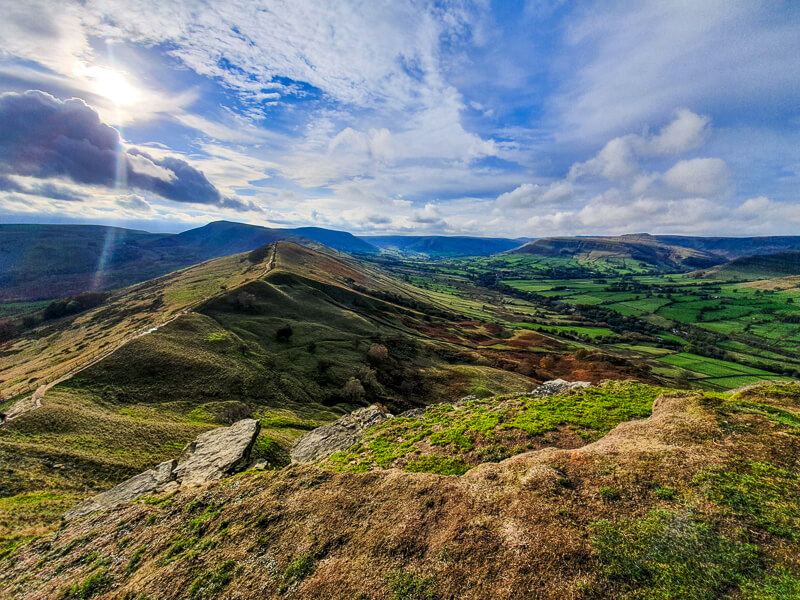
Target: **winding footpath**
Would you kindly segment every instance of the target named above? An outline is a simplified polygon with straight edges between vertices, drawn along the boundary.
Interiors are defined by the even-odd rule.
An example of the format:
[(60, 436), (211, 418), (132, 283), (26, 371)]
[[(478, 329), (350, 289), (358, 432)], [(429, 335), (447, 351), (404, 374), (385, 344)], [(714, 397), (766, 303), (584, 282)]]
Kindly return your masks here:
[[(45, 394), (49, 389), (69, 379), (110, 356), (130, 342), (143, 336), (154, 332), (178, 318), (193, 311), (198, 306), (209, 299), (205, 298), (176, 313), (162, 323), (137, 332), (122, 340), (110, 349), (94, 356), (58, 378), (46, 384), (41, 385), (29, 396), (22, 398), (9, 407), (5, 414), (5, 419), (0, 426), (8, 423), (33, 410), (40, 408)], [(263, 271), (256, 279), (262, 279), (275, 267), (277, 260), (277, 246), (273, 246), (270, 258)]]

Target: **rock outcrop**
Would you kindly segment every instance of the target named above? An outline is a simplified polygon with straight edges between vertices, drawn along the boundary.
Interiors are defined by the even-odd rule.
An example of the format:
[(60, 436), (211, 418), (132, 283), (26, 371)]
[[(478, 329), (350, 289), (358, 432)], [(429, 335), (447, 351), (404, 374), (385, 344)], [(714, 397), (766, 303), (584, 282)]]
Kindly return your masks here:
[(260, 423), (252, 418), (239, 421), (230, 427), (216, 429), (205, 432), (184, 448), (175, 473), (175, 478), (184, 485), (217, 480), (246, 467), (253, 446), (260, 430)]
[(358, 441), (362, 432), (376, 424), (394, 416), (387, 411), (375, 404), (365, 408), (359, 409), (339, 419), (333, 423), (317, 428), (300, 438), (289, 454), (293, 463), (309, 463), (326, 457), (336, 452), (345, 450)]
[(536, 397), (546, 397), (561, 394), (576, 389), (586, 388), (591, 386), (591, 382), (579, 381), (570, 382), (562, 379), (556, 379), (547, 381), (538, 386), (531, 391), (530, 395)]
[(179, 461), (173, 460), (165, 461), (154, 468), (139, 474), (119, 484), (113, 488), (83, 502), (65, 514), (67, 520), (130, 502), (150, 494), (176, 490), (180, 485), (199, 484), (220, 479), (245, 468), (249, 461), (250, 453), (260, 430), (260, 424), (257, 420), (247, 419), (228, 427), (223, 427), (205, 432), (184, 448)]
[(155, 492), (158, 488), (174, 479), (174, 470), (178, 462), (173, 459), (159, 464), (155, 468), (141, 473), (127, 480), (111, 489), (83, 502), (65, 514), (65, 518), (69, 519), (112, 507), (122, 503), (130, 502), (145, 495)]

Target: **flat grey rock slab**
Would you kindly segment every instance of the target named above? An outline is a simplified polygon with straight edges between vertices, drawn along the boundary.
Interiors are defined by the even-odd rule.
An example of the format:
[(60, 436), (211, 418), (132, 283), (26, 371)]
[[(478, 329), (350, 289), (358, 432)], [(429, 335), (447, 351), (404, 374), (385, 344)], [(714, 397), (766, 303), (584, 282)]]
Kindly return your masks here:
[(65, 515), (65, 519), (69, 519), (116, 506), (123, 503), (127, 503), (157, 491), (159, 487), (173, 480), (175, 468), (177, 464), (177, 460), (171, 460), (161, 463), (153, 469), (143, 472), (92, 498), (85, 501), (69, 511)]
[(365, 430), (385, 420), (393, 417), (393, 415), (375, 404), (365, 408), (359, 409), (339, 419), (333, 423), (317, 428), (300, 438), (290, 452), (290, 456), (293, 463), (307, 463), (322, 459), (336, 452), (345, 450), (357, 442)]
[(260, 422), (254, 419), (244, 419), (228, 427), (223, 427), (204, 432), (184, 448), (174, 475), (183, 485), (203, 483), (220, 479), (247, 466), (252, 449), (260, 430)]

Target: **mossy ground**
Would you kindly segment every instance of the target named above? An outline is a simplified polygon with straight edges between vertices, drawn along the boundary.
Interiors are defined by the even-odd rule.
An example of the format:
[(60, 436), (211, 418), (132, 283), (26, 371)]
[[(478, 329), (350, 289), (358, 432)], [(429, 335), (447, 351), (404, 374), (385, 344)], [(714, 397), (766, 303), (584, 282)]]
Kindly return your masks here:
[[(576, 447), (599, 438), (621, 422), (649, 416), (654, 399), (666, 390), (632, 381), (610, 383), (546, 398), (526, 396), (499, 397), (427, 407), (424, 416), (388, 420), (371, 429), (356, 445), (346, 451), (336, 453), (323, 462), (323, 466), (338, 471), (365, 471), (375, 468), (401, 467), (407, 470), (447, 474), (460, 474), (469, 468), (484, 462), (493, 462), (543, 446)], [(448, 461), (459, 461), (457, 469)]]

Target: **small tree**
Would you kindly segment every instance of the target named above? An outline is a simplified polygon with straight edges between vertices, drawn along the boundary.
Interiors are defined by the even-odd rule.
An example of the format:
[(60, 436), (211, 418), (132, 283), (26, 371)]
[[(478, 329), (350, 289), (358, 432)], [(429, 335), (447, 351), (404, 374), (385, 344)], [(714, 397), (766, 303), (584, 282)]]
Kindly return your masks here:
[(373, 343), (370, 348), (367, 354), (367, 357), (370, 362), (374, 364), (383, 362), (389, 359), (389, 354), (388, 349), (383, 344)]
[(0, 319), (0, 343), (2, 343), (12, 339), (17, 335), (17, 329), (14, 323), (9, 318)]
[(282, 342), (286, 342), (290, 339), (293, 334), (293, 330), (290, 324), (286, 324), (278, 329), (276, 332), (276, 337), (277, 341)]
[(236, 300), (238, 306), (243, 309), (248, 310), (252, 310), (255, 306), (256, 300), (256, 296), (250, 292), (242, 291), (237, 295)]
[(345, 385), (343, 389), (343, 394), (346, 399), (351, 402), (356, 403), (360, 402), (365, 397), (365, 391), (361, 381), (354, 377), (352, 377)]

